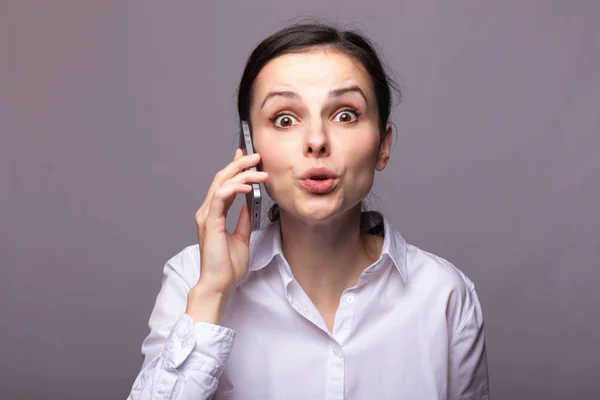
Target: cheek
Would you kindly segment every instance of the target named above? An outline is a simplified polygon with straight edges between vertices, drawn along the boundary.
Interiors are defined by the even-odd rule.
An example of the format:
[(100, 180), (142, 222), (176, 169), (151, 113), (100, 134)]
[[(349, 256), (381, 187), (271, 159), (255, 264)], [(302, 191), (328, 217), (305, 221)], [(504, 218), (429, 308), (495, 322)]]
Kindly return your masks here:
[(277, 141), (266, 141), (261, 143), (259, 152), (261, 156), (262, 169), (270, 174), (265, 184), (265, 186), (270, 196), (274, 198), (273, 193), (277, 193), (279, 189), (288, 184), (290, 180), (285, 178), (289, 176), (292, 165), (292, 161), (284, 144)]
[(361, 196), (366, 196), (373, 185), (376, 162), (378, 151), (378, 143), (370, 139), (362, 141), (355, 146), (348, 148), (346, 161), (347, 171), (346, 177), (347, 181), (354, 189), (356, 195)]
[(347, 159), (349, 164), (353, 169), (357, 169), (363, 171), (369, 171), (374, 169), (377, 160), (378, 148), (378, 142), (371, 139), (366, 139), (352, 145), (346, 153), (348, 157)]
[(262, 144), (260, 148), (261, 162), (264, 171), (268, 172), (270, 176), (279, 174), (281, 171), (286, 170), (286, 159), (289, 163), (289, 157), (285, 156), (286, 152), (282, 150), (278, 144), (273, 142), (268, 142)]

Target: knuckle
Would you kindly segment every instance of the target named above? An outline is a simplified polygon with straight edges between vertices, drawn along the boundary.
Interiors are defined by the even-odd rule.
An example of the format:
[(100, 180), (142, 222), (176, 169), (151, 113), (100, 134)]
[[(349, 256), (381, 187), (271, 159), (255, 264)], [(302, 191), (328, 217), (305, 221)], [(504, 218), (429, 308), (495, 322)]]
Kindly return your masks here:
[(197, 210), (194, 216), (194, 218), (197, 224), (202, 224), (206, 216), (206, 210), (204, 206), (203, 206)]
[(236, 160), (233, 165), (234, 174), (237, 174), (244, 170), (244, 160), (245, 159), (241, 158), (237, 160)]
[(217, 189), (216, 189), (213, 196), (220, 200), (222, 200), (226, 197), (227, 193), (227, 191), (225, 187), (221, 187)]
[(227, 172), (226, 169), (221, 169), (223, 170), (218, 171), (216, 175), (215, 176), (215, 180), (220, 181), (218, 180), (223, 180), (225, 177)]
[(238, 182), (246, 182), (251, 176), (251, 172), (253, 172), (248, 170), (246, 171), (241, 172), (238, 176), (239, 177)]

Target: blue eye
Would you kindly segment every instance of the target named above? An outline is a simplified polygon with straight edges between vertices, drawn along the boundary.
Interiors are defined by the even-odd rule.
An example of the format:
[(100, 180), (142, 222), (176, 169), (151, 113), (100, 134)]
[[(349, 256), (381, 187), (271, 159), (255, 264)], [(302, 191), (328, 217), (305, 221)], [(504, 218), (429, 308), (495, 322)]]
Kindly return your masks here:
[[(341, 111), (333, 118), (337, 121), (336, 122), (350, 123), (355, 122), (358, 118), (360, 114), (358, 111), (350, 109), (346, 109)], [(336, 120), (337, 119), (335, 117), (345, 115), (351, 115), (354, 114), (354, 119), (350, 120), (351, 121), (346, 120), (344, 121)]]

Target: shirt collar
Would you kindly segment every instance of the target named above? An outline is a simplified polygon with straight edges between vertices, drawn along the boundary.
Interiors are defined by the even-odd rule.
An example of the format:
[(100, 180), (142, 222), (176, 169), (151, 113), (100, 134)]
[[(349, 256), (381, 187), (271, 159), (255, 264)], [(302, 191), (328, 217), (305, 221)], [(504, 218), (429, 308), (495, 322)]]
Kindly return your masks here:
[[(406, 256), (407, 244), (399, 231), (393, 227), (387, 218), (380, 213), (375, 211), (369, 211), (361, 213), (361, 222), (363, 229), (373, 234), (378, 234), (384, 237), (380, 259), (389, 258), (394, 264), (404, 281), (407, 279)], [(257, 271), (269, 265), (273, 259), (278, 256), (283, 259), (280, 225), (279, 220), (269, 224), (260, 230), (252, 232), (250, 242), (250, 258), (249, 271)], [(377, 262), (367, 269), (377, 270), (383, 263)]]

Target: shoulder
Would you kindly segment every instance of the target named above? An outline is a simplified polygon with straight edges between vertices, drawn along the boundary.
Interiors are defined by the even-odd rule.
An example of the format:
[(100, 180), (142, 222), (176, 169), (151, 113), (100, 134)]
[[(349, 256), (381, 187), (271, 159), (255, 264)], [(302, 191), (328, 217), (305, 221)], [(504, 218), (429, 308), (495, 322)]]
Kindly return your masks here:
[(459, 330), (466, 320), (472, 316), (475, 309), (479, 307), (479, 301), (476, 294), (474, 282), (462, 271), (449, 261), (439, 256), (421, 249), (413, 245), (407, 244), (407, 267), (408, 283), (418, 290), (430, 299), (434, 299), (444, 309), (449, 327), (453, 331)]
[(462, 291), (472, 291), (476, 287), (468, 276), (448, 260), (410, 244), (407, 244), (406, 255), (408, 278), (421, 279), (425, 278), (432, 284), (445, 286)]
[(192, 287), (199, 281), (200, 267), (200, 258), (199, 245), (195, 244), (186, 247), (171, 257), (166, 263), (164, 267), (164, 279), (175, 276), (183, 280), (188, 287)]

